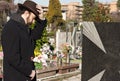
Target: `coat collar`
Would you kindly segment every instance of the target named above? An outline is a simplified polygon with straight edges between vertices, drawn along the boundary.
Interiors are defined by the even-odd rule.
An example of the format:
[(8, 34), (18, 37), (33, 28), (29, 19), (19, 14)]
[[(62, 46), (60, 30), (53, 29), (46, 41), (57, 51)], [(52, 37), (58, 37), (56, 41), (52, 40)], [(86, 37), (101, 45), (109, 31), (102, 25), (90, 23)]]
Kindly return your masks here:
[(15, 14), (11, 15), (11, 19), (12, 19), (24, 25), (26, 25), (24, 20), (21, 16), (21, 15), (17, 13), (13, 13)]
[(22, 28), (22, 29), (27, 31), (28, 33), (29, 27), (27, 24), (26, 25), (24, 19), (22, 18), (20, 14), (14, 13), (11, 17), (11, 19), (19, 23), (18, 25), (20, 25), (18, 27)]

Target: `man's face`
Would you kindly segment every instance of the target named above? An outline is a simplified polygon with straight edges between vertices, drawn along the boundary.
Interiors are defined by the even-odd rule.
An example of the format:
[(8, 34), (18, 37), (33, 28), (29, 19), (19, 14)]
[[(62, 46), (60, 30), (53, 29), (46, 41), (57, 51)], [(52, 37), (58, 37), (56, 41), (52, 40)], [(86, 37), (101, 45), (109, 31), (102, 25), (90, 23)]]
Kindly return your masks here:
[(34, 23), (35, 19), (36, 16), (31, 12), (30, 12), (28, 17), (27, 20), (27, 24), (32, 25), (30, 24)]

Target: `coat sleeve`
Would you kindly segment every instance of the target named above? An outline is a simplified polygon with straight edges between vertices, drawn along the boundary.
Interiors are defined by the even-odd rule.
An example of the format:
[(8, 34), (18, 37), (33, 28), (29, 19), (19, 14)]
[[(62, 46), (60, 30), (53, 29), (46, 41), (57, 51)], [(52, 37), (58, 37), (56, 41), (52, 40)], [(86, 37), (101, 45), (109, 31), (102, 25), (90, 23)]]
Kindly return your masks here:
[(40, 38), (42, 35), (44, 29), (47, 25), (47, 20), (46, 19), (44, 20), (36, 19), (36, 23), (34, 28), (31, 32), (31, 36), (33, 40), (35, 40), (40, 39)]
[(14, 30), (14, 27), (8, 27), (10, 28), (5, 28), (3, 29), (1, 39), (2, 37), (2, 44), (4, 55), (4, 59), (5, 63), (6, 63), (17, 71), (22, 73), (24, 75), (29, 76), (31, 74), (32, 70), (32, 61), (30, 60), (22, 59), (20, 52), (20, 42), (18, 41), (20, 41), (19, 37), (18, 32), (15, 28)]

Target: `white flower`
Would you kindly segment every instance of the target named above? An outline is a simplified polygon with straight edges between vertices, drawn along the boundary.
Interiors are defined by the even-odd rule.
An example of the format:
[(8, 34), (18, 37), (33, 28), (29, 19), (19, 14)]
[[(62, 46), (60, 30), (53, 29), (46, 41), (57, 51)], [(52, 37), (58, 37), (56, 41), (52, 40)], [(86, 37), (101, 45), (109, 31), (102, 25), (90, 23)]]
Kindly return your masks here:
[(48, 58), (48, 56), (46, 54), (42, 54), (41, 57), (45, 60), (49, 59)]
[(40, 63), (42, 61), (37, 57), (36, 56), (33, 60), (33, 62), (37, 62)]
[(43, 55), (39, 55), (39, 56), (34, 58), (33, 61), (35, 62), (39, 62), (37, 63), (43, 62), (41, 63), (45, 66), (47, 66), (47, 62), (46, 61), (48, 58), (49, 57), (45, 54), (41, 54)]

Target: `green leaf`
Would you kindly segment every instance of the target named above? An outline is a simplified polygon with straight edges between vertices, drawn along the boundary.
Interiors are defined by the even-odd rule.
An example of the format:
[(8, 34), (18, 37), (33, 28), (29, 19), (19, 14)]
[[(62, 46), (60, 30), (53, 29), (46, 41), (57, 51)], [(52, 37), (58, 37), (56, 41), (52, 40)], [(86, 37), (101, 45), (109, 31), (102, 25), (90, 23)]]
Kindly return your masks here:
[(34, 64), (36, 69), (42, 69), (43, 67), (42, 66), (42, 62), (39, 63), (35, 62)]

